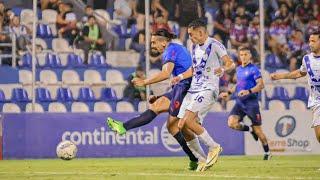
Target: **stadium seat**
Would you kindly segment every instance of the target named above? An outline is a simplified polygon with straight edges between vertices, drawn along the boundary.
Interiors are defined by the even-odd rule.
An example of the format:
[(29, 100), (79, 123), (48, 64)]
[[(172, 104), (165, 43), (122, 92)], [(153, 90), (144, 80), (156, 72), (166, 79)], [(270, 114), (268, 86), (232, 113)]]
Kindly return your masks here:
[(50, 9), (46, 9), (42, 11), (42, 21), (43, 21), (47, 24), (55, 24), (57, 19), (57, 15), (58, 15), (57, 11)]
[(72, 112), (78, 113), (81, 112), (90, 112), (89, 107), (87, 106), (88, 105), (82, 102), (74, 102), (73, 104), (72, 102), (71, 111)]
[(98, 22), (102, 22), (103, 24), (107, 24), (107, 29), (109, 28), (108, 24), (110, 23), (105, 23), (110, 20), (110, 16), (108, 12), (104, 9), (97, 9), (95, 10), (94, 11), (94, 15), (96, 18)]
[(288, 93), (288, 92), (284, 87), (276, 86), (275, 88), (274, 86), (273, 93), (270, 99), (272, 100), (276, 100), (289, 101), (290, 99)]
[(41, 46), (43, 50), (47, 50), (48, 49), (48, 45), (47, 45), (46, 41), (45, 41), (41, 38), (36, 38), (35, 42), (37, 46), (38, 45)]
[(6, 102), (6, 98), (4, 93), (3, 90), (0, 89), (0, 103), (2, 103)]
[(83, 63), (83, 59), (81, 58), (82, 57), (73, 53), (69, 53), (71, 54), (68, 54), (67, 61), (67, 67), (70, 68), (81, 68), (86, 66)]
[(94, 70), (86, 70), (84, 73), (84, 82), (85, 84), (94, 85), (105, 85), (106, 83), (102, 81), (101, 75), (98, 71)]
[(59, 102), (65, 103), (66, 102), (70, 102), (74, 101), (74, 100), (71, 90), (68, 88), (63, 88), (61, 87), (57, 89), (57, 95), (56, 100)]
[(101, 91), (101, 95), (100, 100), (110, 102), (116, 102), (118, 100), (115, 90), (111, 88), (102, 88)]
[(146, 101), (140, 101), (138, 105), (138, 112), (143, 112), (147, 110), (147, 105), (146, 107), (147, 103)]
[(62, 103), (58, 102), (54, 102), (49, 104), (48, 112), (57, 113), (63, 113), (67, 112), (67, 110), (66, 106)]
[(48, 89), (44, 88), (37, 88), (36, 91), (36, 101), (39, 102), (52, 102), (51, 94), (50, 93)]
[[(45, 112), (44, 111), (44, 110), (41, 104), (35, 103), (35, 111), (33, 112), (39, 113)], [(28, 103), (26, 106), (26, 112), (32, 113), (33, 111), (32, 110), (32, 103)]]
[(73, 50), (69, 45), (68, 41), (66, 39), (62, 38), (54, 38), (52, 41), (52, 47), (53, 51), (58, 52), (73, 52)]
[(307, 109), (306, 106), (305, 102), (300, 100), (291, 100), (289, 105), (289, 109), (291, 110), (304, 111)]
[(273, 100), (269, 101), (268, 105), (268, 109), (271, 111), (285, 111), (286, 109), (286, 107), (285, 103), (279, 100)]
[(83, 102), (92, 102), (96, 101), (94, 94), (92, 90), (93, 89), (91, 89), (87, 87), (82, 87), (79, 89), (79, 93), (78, 98), (77, 100)]
[(215, 102), (210, 110), (212, 112), (222, 112), (223, 110), (223, 109), (220, 103), (218, 102), (216, 102), (216, 104)]
[(104, 102), (96, 102), (94, 105), (94, 112), (112, 112), (112, 108), (111, 107), (108, 103)]
[(120, 101), (122, 102), (118, 102), (116, 106), (116, 112), (135, 112), (133, 105), (129, 102), (125, 101)]
[(28, 97), (28, 95), (26, 90), (22, 88), (15, 88), (12, 90), (11, 101), (14, 102), (28, 102), (30, 101)]
[(96, 68), (105, 68), (107, 67), (106, 60), (102, 54), (97, 52), (96, 53), (92, 53), (89, 59), (89, 66)]
[(6, 103), (3, 105), (2, 112), (5, 113), (20, 113), (21, 111), (20, 107), (16, 104), (12, 103)]
[(59, 83), (57, 77), (56, 73), (54, 71), (48, 70), (42, 70), (40, 73), (40, 82), (44, 84), (57, 84)]
[(64, 70), (62, 73), (62, 82), (65, 84), (83, 84), (80, 80), (80, 78), (77, 72), (73, 70)]
[(108, 84), (115, 90), (118, 97), (118, 98), (122, 98), (123, 96), (123, 92), (127, 84), (127, 82), (125, 81), (121, 72), (117, 70), (108, 70), (106, 73), (106, 80), (107, 84)]
[(304, 87), (298, 86), (299, 87), (295, 87), (295, 91), (294, 95), (292, 99), (295, 99), (304, 101), (306, 104), (308, 101), (309, 95), (309, 91), (308, 89)]
[(230, 112), (234, 106), (236, 102), (235, 100), (229, 100), (226, 105), (226, 111)]
[(62, 68), (61, 60), (59, 56), (56, 54), (51, 53), (47, 53), (46, 57), (45, 58), (45, 63), (44, 67), (53, 68)]
[(32, 55), (29, 53), (25, 53), (21, 58), (21, 62), (20, 67), (23, 68), (32, 68)]
[(21, 24), (26, 25), (31, 24), (33, 20), (34, 16), (33, 15), (33, 11), (30, 9), (24, 9), (21, 11), (20, 18)]
[(19, 70), (19, 83), (23, 84), (24, 85), (28, 85), (32, 84), (32, 72), (28, 70)]

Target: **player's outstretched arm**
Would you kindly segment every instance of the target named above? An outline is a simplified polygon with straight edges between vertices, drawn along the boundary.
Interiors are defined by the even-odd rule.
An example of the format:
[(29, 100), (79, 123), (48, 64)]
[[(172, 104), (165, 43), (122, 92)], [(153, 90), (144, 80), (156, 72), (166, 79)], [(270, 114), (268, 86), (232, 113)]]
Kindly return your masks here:
[(156, 74), (149, 78), (142, 80), (144, 79), (136, 78), (131, 81), (133, 82), (135, 86), (144, 86), (152, 84), (163, 81), (169, 78), (172, 72), (174, 67), (174, 63), (170, 62), (166, 62), (162, 67), (162, 71)]
[(270, 78), (273, 80), (288, 79), (295, 79), (300, 78), (306, 76), (307, 72), (304, 72), (299, 69), (288, 73), (274, 73), (270, 74)]
[(171, 85), (174, 85), (180, 82), (181, 80), (186, 79), (192, 77), (193, 73), (193, 69), (192, 67), (190, 68), (186, 71), (171, 79)]
[(221, 58), (223, 62), (224, 65), (219, 68), (215, 69), (214, 71), (215, 75), (220, 76), (221, 76), (225, 73), (223, 72), (228, 72), (232, 71), (235, 67), (235, 65), (232, 59), (227, 55), (226, 55)]

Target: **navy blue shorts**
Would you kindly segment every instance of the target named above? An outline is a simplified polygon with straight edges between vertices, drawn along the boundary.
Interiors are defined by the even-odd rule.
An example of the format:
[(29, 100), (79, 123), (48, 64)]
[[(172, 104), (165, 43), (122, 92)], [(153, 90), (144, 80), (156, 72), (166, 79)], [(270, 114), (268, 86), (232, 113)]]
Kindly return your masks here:
[(168, 92), (163, 95), (161, 95), (166, 97), (170, 100), (169, 115), (176, 117), (178, 114), (183, 100), (186, 95), (188, 90), (190, 86), (190, 84), (180, 83), (176, 85), (175, 85), (172, 90)]
[(252, 101), (242, 104), (237, 102), (233, 108), (232, 109), (230, 113), (230, 115), (235, 115), (240, 117), (240, 121), (243, 121), (243, 118), (247, 115), (251, 121), (253, 126), (259, 126), (262, 124), (261, 119), (261, 115), (258, 101)]

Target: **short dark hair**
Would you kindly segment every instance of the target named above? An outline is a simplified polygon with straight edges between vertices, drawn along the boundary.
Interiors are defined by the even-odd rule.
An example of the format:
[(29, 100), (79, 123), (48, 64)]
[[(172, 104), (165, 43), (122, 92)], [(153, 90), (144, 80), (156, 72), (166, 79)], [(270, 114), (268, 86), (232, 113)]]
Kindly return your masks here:
[(241, 51), (249, 51), (251, 54), (251, 49), (247, 47), (241, 47), (237, 50), (240, 52)]
[(90, 5), (88, 5), (84, 8), (86, 9), (91, 8), (92, 9), (94, 8)]
[(143, 71), (144, 73), (145, 69), (141, 66), (138, 66), (136, 69), (136, 71)]
[(96, 19), (95, 16), (91, 15), (89, 17), (88, 15), (88, 20), (92, 18), (95, 19)]
[(320, 37), (320, 30), (318, 30), (320, 29), (316, 30), (310, 33), (310, 37), (312, 35), (316, 35), (316, 36)]
[(188, 26), (188, 28), (197, 28), (201, 27), (206, 28), (207, 24), (206, 23), (203, 19), (195, 19), (197, 20), (193, 20)]
[(167, 38), (167, 40), (171, 40), (176, 38), (178, 37), (174, 34), (170, 32), (166, 29), (159, 29), (151, 35), (155, 36), (159, 36)]

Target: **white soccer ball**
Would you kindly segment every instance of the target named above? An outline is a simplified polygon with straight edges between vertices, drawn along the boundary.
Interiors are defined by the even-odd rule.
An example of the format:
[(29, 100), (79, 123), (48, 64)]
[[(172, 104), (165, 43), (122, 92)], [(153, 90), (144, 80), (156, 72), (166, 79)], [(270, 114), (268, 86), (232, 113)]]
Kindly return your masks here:
[(69, 141), (65, 140), (67, 141), (63, 141), (58, 144), (56, 149), (57, 157), (60, 158), (64, 160), (70, 160), (76, 157), (77, 151), (77, 147), (73, 142)]

